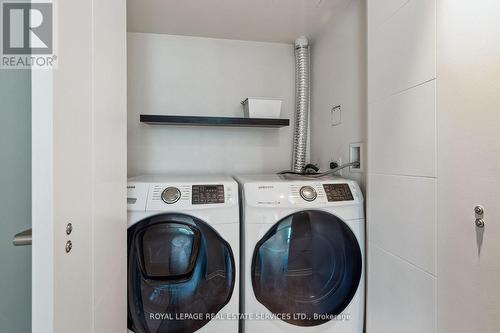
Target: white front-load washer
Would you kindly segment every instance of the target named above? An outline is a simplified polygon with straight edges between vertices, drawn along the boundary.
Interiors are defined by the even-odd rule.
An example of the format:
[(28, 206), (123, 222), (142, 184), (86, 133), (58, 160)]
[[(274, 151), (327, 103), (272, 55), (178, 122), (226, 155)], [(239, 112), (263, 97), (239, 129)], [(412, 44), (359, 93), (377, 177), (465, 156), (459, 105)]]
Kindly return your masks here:
[(275, 175), (253, 176), (236, 176), (240, 186), (242, 217), (242, 266), (241, 279), (243, 320), (240, 325), (245, 333), (282, 332), (321, 333), (362, 333), (364, 324), (364, 235), (365, 231), (363, 197), (359, 187), (355, 181), (332, 177), (316, 179), (308, 177)]
[(238, 331), (239, 290), (239, 222), (238, 185), (232, 178), (221, 176), (194, 177), (144, 176), (129, 179), (128, 184), (128, 289), (128, 332), (143, 333), (233, 333)]

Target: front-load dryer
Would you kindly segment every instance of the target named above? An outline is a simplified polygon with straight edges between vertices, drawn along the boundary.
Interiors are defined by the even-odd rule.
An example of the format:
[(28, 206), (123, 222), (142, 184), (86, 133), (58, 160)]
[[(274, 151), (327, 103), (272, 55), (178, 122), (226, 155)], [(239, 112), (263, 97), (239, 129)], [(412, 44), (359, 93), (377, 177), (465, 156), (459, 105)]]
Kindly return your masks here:
[(128, 299), (128, 332), (143, 333), (233, 333), (238, 331), (239, 286), (239, 226), (238, 185), (232, 178), (211, 176), (203, 177), (176, 177), (144, 176), (129, 179), (128, 184)]
[(242, 235), (245, 246), (242, 250), (242, 310), (243, 314), (242, 329), (247, 333), (274, 332), (327, 333), (362, 333), (364, 318), (364, 219), (363, 196), (356, 182), (339, 178), (327, 178), (315, 179), (295, 176), (267, 175), (263, 176), (239, 176), (242, 214)]

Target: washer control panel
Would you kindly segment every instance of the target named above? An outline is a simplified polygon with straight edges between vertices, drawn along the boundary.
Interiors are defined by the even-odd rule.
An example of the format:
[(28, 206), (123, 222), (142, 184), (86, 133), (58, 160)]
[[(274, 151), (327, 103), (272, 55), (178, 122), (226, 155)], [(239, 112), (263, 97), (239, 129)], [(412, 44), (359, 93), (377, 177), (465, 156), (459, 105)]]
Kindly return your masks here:
[(314, 201), (317, 197), (317, 193), (313, 187), (309, 186), (302, 186), (299, 191), (299, 193), (302, 198), (307, 201)]
[(219, 204), (225, 202), (225, 198), (224, 185), (213, 185), (192, 185), (192, 204)]
[(238, 208), (238, 185), (232, 178), (225, 176), (175, 176), (169, 177), (161, 176), (142, 176), (130, 178), (127, 184), (127, 207), (128, 211), (171, 211), (192, 210), (207, 209), (220, 210), (221, 214), (227, 209), (233, 209)]
[(354, 200), (354, 198), (350, 188), (348, 184), (344, 183), (337, 183), (335, 184), (323, 184), (323, 187), (325, 191), (327, 198), (328, 202), (346, 201), (350, 201)]

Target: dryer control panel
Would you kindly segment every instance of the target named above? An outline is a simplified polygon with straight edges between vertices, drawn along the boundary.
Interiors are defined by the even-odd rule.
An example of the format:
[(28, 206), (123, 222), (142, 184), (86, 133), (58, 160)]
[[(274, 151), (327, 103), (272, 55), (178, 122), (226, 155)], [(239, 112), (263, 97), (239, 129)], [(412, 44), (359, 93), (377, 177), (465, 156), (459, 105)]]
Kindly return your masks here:
[(354, 198), (350, 189), (349, 185), (346, 183), (338, 183), (334, 184), (323, 184), (323, 187), (325, 191), (327, 198), (328, 202), (346, 201), (350, 201), (355, 199)]
[(282, 179), (277, 176), (272, 177), (268, 176), (267, 178), (257, 179), (256, 181), (252, 178), (244, 184), (245, 204), (257, 207), (315, 207), (317, 208), (335, 206), (336, 207), (343, 205), (352, 206), (363, 202), (363, 197), (358, 185), (355, 181), (340, 178), (326, 179)]

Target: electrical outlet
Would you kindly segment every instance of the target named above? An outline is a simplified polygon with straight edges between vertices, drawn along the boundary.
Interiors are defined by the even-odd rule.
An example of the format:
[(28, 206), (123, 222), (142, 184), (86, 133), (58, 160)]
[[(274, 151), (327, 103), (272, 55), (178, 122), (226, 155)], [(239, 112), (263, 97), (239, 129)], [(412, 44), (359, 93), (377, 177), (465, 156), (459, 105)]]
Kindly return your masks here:
[(336, 159), (335, 161), (339, 167), (340, 166), (342, 165), (342, 158), (340, 157)]
[[(336, 159), (334, 158), (331, 159), (330, 168), (331, 169), (333, 169), (342, 165), (342, 158), (340, 157)], [(344, 170), (340, 170), (339, 172), (341, 176), (342, 175), (342, 171)], [(333, 164), (335, 164), (334, 168), (333, 166), (332, 168)]]
[(351, 166), (350, 168), (350, 172), (364, 172), (364, 162), (363, 158), (364, 150), (364, 144), (362, 143), (352, 143), (351, 142), (349, 152), (350, 150), (349, 159), (349, 163), (355, 162), (359, 162), (360, 163), (359, 167), (355, 167)]
[(341, 112), (342, 112), (340, 104), (331, 108), (331, 126), (336, 126), (341, 124), (342, 123), (342, 119)]

